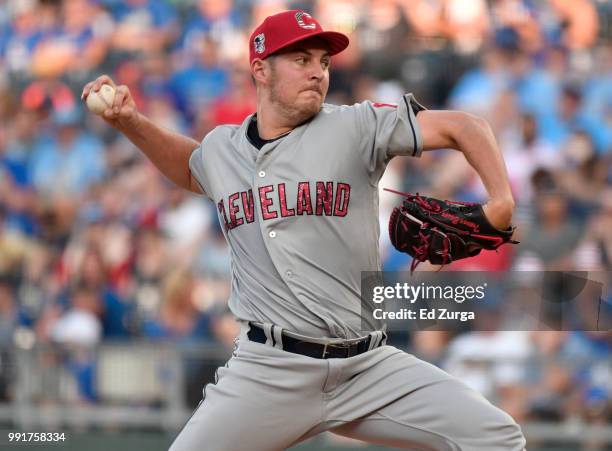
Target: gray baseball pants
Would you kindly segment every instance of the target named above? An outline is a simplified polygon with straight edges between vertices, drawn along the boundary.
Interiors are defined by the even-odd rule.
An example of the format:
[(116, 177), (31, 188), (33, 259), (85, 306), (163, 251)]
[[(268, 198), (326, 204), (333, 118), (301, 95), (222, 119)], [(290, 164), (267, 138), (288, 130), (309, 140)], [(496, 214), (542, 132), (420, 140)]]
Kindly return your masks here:
[[(247, 325), (242, 328), (235, 352), (225, 367), (219, 368), (217, 382), (206, 386), (203, 400), (171, 445), (170, 451), (268, 451), (283, 450), (324, 431), (328, 431), (372, 443), (419, 451), (522, 451), (526, 444), (520, 428), (511, 417), (488, 402), (484, 397), (438, 368), (391, 346), (381, 346), (354, 357), (343, 359), (317, 359), (279, 350), (279, 334), (275, 334), (276, 347), (271, 346), (273, 341), (269, 336), (266, 344), (252, 342), (246, 337)], [(374, 332), (373, 342), (382, 340), (382, 333)]]

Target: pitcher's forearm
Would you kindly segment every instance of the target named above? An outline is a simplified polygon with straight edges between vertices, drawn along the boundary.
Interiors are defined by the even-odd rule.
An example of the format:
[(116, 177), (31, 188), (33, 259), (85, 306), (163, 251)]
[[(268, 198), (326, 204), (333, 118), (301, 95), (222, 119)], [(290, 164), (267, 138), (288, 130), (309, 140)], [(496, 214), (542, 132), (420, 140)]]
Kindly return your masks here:
[(188, 190), (190, 189), (190, 182), (189, 159), (194, 149), (198, 147), (200, 143), (191, 138), (163, 128), (156, 125), (144, 115), (138, 113), (138, 120), (134, 121), (134, 125), (129, 127), (120, 127), (119, 130), (137, 147), (141, 150), (164, 175), (179, 186)]
[(462, 133), (457, 134), (456, 139), (458, 146), (465, 156), (470, 165), (476, 170), (482, 181), (489, 195), (491, 200), (500, 201), (505, 201), (511, 204), (513, 199), (506, 168), (501, 152), (499, 149), (492, 131), (487, 122), (483, 119), (474, 117), (463, 126)]
[(501, 229), (505, 229), (511, 223), (514, 207), (514, 202), (506, 168), (501, 152), (497, 145), (493, 132), (485, 120), (478, 118), (471, 118), (455, 138), (459, 148), (464, 154), (466, 159), (479, 175), (489, 195), (489, 200), (484, 207), (485, 214), (492, 224)]
[(502, 154), (498, 147), (491, 128), (485, 120), (464, 112), (454, 111), (436, 111), (424, 110), (417, 115), (417, 121), (420, 127), (423, 138), (423, 150), (446, 148), (453, 148), (462, 152), (470, 165), (478, 173), (490, 197), (484, 208), (487, 217), (494, 226), (503, 229), (509, 225), (513, 214), (514, 202), (506, 168)]

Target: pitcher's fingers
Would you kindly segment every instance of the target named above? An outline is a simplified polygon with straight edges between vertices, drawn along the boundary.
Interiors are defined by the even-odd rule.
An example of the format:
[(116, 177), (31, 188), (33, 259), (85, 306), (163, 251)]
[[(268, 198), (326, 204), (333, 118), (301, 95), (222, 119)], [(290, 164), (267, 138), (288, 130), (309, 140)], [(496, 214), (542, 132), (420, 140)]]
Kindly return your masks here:
[(123, 106), (129, 98), (129, 90), (126, 85), (121, 85), (116, 88), (112, 107), (114, 112), (118, 113)]
[(87, 96), (93, 87), (94, 81), (90, 81), (92, 82), (88, 82), (83, 88), (81, 96), (81, 100), (84, 100)]
[(94, 91), (99, 91), (100, 87), (104, 84), (108, 84), (115, 88), (115, 84), (111, 78), (107, 75), (105, 74), (100, 76), (95, 80), (93, 88)]

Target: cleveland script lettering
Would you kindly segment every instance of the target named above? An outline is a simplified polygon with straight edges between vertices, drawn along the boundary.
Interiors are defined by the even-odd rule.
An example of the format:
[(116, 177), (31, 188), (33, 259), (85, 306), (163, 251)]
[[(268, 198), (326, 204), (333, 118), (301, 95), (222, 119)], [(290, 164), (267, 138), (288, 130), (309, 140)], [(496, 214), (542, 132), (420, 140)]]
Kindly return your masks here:
[[(255, 207), (260, 209), (263, 220), (305, 215), (345, 217), (348, 212), (351, 188), (348, 183), (328, 181), (326, 182), (319, 181), (315, 182), (298, 182), (295, 199), (287, 199), (286, 183), (258, 187), (255, 196), (252, 190), (237, 192), (219, 200), (217, 204), (220, 216), (227, 231), (245, 224), (252, 223), (254, 219)], [(254, 205), (255, 199), (259, 199), (259, 205)]]

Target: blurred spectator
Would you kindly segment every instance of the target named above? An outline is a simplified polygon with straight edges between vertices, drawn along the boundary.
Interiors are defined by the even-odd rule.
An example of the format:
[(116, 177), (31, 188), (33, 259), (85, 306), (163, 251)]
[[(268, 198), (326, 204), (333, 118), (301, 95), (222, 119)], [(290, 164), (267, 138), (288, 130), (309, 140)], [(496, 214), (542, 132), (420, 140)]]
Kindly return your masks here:
[(501, 137), (500, 144), (503, 151), (516, 203), (530, 204), (532, 200), (531, 179), (535, 171), (541, 168), (550, 169), (559, 168), (562, 162), (557, 150), (537, 135), (537, 123), (534, 115), (524, 114), (520, 116), (518, 130), (512, 130), (511, 134)]
[(610, 345), (609, 334), (600, 332), (536, 332), (531, 335), (537, 351), (537, 358), (546, 360), (549, 364), (539, 368), (539, 372), (533, 376), (533, 394), (530, 408), (532, 417), (539, 419), (557, 420), (564, 416), (590, 422), (602, 421), (609, 413), (609, 402), (611, 393), (609, 367), (605, 362), (610, 354)]
[(162, 280), (171, 267), (167, 258), (169, 251), (161, 233), (158, 229), (151, 227), (143, 229), (136, 238), (136, 245), (134, 251), (133, 267), (131, 271), (132, 285), (131, 289), (134, 296), (139, 317), (144, 321), (154, 318), (159, 310), (162, 301), (161, 288)]
[(579, 87), (572, 85), (566, 85), (562, 91), (559, 101), (558, 109), (542, 116), (539, 126), (539, 130), (541, 137), (557, 146), (562, 145), (572, 132), (587, 132), (598, 150), (603, 151), (607, 132), (604, 124), (597, 119), (585, 116), (581, 113), (582, 93)]
[(482, 57), (482, 65), (475, 68), (465, 74), (458, 82), (452, 91), (450, 97), (449, 102), (452, 108), (458, 109), (486, 116), (490, 114), (498, 97), (508, 86), (508, 77), (504, 70), (504, 54), (496, 48), (491, 47), (484, 50)]
[(12, 162), (6, 159), (3, 166), (2, 153), (0, 149), (0, 197), (6, 198), (3, 215), (4, 227), (7, 232), (30, 235), (34, 233), (35, 224), (32, 216), (33, 199), (32, 192), (17, 183), (12, 175), (17, 171), (17, 176), (21, 175), (19, 162)]
[(93, 289), (83, 284), (78, 284), (70, 292), (68, 309), (60, 315), (50, 326), (49, 336), (53, 341), (78, 347), (89, 347), (97, 344), (102, 339), (102, 325), (100, 319), (103, 307), (98, 293)]
[(555, 144), (542, 128), (545, 126), (540, 123), (545, 119), (557, 114), (562, 93), (562, 84), (565, 79), (569, 65), (567, 50), (562, 47), (551, 47), (541, 57), (541, 61), (525, 52), (518, 52), (512, 58), (512, 70), (515, 81), (518, 107), (523, 112), (533, 115), (538, 123), (538, 133), (545, 139)]
[(583, 209), (576, 212), (588, 214), (598, 207), (608, 182), (609, 167), (605, 159), (601, 158), (596, 154), (589, 136), (584, 133), (576, 133), (571, 135), (565, 144), (562, 155), (557, 158), (565, 163), (563, 167), (556, 171), (555, 180), (565, 191), (569, 198), (580, 204)]
[(181, 47), (189, 54), (197, 54), (202, 42), (207, 38), (211, 39), (218, 48), (222, 59), (226, 61), (236, 60), (245, 55), (245, 49), (240, 47), (246, 38), (244, 28), (245, 22), (239, 10), (231, 0), (197, 0), (195, 9), (182, 28), (182, 35), (180, 41)]
[(66, 195), (73, 196), (83, 193), (94, 183), (100, 180), (104, 175), (106, 168), (102, 143), (98, 137), (85, 130), (79, 128), (79, 114), (76, 109), (56, 111), (53, 116), (53, 123), (57, 128), (51, 135), (39, 140), (34, 147), (30, 161), (33, 184), (39, 192), (44, 193), (49, 197)]
[(179, 258), (172, 263), (177, 266), (181, 265), (188, 266), (195, 258), (200, 243), (207, 238), (205, 233), (209, 229), (210, 221), (213, 220), (211, 210), (197, 198), (189, 195), (186, 191), (176, 187), (170, 188), (169, 202), (167, 208), (160, 216), (160, 225), (171, 247)]
[(449, 37), (455, 48), (460, 53), (469, 53), (476, 52), (482, 45), (484, 41), (485, 35), (488, 31), (490, 26), (486, 0), (442, 0), (443, 30), (444, 34)]
[(575, 332), (570, 334), (561, 352), (563, 357), (573, 362), (573, 381), (577, 398), (572, 408), (578, 410), (578, 414), (587, 421), (598, 423), (604, 423), (611, 412), (612, 406), (612, 369), (605, 363), (612, 350), (609, 334), (604, 332)]
[(56, 313), (50, 323), (46, 325), (48, 336), (54, 343), (61, 344), (66, 350), (64, 357), (63, 364), (72, 376), (76, 382), (77, 392), (81, 401), (95, 401), (97, 396), (95, 389), (95, 355), (91, 351), (103, 338), (103, 327), (100, 319), (104, 307), (100, 295), (95, 289), (84, 284), (78, 284), (70, 289), (67, 309), (60, 313)]
[(577, 263), (577, 267), (582, 269), (594, 271), (603, 271), (608, 272), (612, 270), (612, 235), (609, 230), (612, 230), (612, 189), (607, 188), (601, 197), (601, 204), (599, 212), (592, 217), (583, 241), (576, 251)]
[(419, 0), (401, 0), (400, 3), (409, 22), (416, 35), (430, 38), (438, 36), (441, 36), (443, 27), (443, 18), (441, 12), (441, 1)]
[(519, 49), (530, 54), (533, 54), (540, 49), (543, 43), (539, 24), (536, 17), (537, 11), (534, 4), (528, 0), (493, 0), (491, 7), (491, 11), (493, 26), (495, 29), (495, 41), (502, 47), (509, 49)]
[[(7, 220), (7, 213), (0, 208), (0, 274), (8, 275), (19, 278), (21, 270), (21, 265), (25, 257), (29, 254), (32, 243), (18, 230), (9, 227)], [(2, 193), (1, 186), (0, 193)]]
[(53, 278), (52, 269), (54, 263), (53, 258), (54, 255), (50, 248), (45, 246), (40, 243), (36, 243), (25, 256), (22, 266), (21, 280), (18, 289), (18, 296), (23, 314), (23, 324), (29, 327), (33, 327), (35, 323), (42, 314), (45, 307), (57, 293), (59, 289), (59, 285), (52, 282)]
[(581, 226), (572, 218), (568, 214), (568, 203), (563, 194), (557, 191), (540, 193), (534, 200), (536, 208), (535, 220), (522, 236), (524, 246), (521, 250), (521, 254), (525, 255), (536, 256), (541, 263), (542, 269), (553, 270), (568, 270), (573, 267), (572, 254), (583, 233)]
[(356, 31), (364, 67), (368, 73), (387, 80), (397, 74), (397, 62), (405, 51), (408, 28), (408, 24), (396, 0), (375, 0), (367, 3), (367, 10), (360, 15)]
[(212, 339), (211, 321), (209, 316), (197, 309), (194, 299), (195, 278), (190, 274), (179, 270), (169, 273), (163, 284), (163, 294), (158, 319), (146, 322), (143, 326), (144, 336), (154, 339), (164, 338), (181, 341), (192, 340), (208, 340)]
[(250, 74), (242, 70), (234, 70), (230, 75), (229, 80), (229, 84), (225, 92), (212, 106), (210, 110), (209, 130), (220, 124), (241, 124), (248, 115), (256, 111), (256, 106), (255, 91), (250, 78)]
[(550, 0), (550, 4), (553, 12), (556, 16), (556, 27), (550, 30), (549, 39), (554, 40), (570, 49), (585, 49), (590, 47), (594, 44), (597, 37), (598, 29), (598, 21), (597, 12), (592, 1), (586, 0)]
[(13, 287), (8, 278), (0, 276), (0, 348), (5, 349), (13, 344), (15, 330), (18, 324), (18, 304), (15, 296)]
[(504, 332), (477, 332), (463, 334), (450, 341), (443, 366), (447, 371), (484, 395), (491, 399), (496, 399), (499, 406), (519, 421), (524, 418), (526, 397), (522, 387), (526, 381), (525, 363), (530, 356), (530, 346), (528, 332), (506, 331)]
[[(38, 77), (57, 77), (65, 74), (73, 77), (78, 76), (80, 82), (105, 59), (109, 36), (112, 29), (112, 22), (108, 16), (95, 6), (91, 0), (64, 0), (54, 11), (56, 17), (52, 31), (43, 37), (37, 44), (32, 57), (32, 73)], [(55, 6), (49, 1), (49, 9)]]
[(95, 244), (69, 247), (66, 257), (67, 263), (71, 283), (86, 287), (94, 293), (100, 301), (100, 317), (102, 322), (103, 334), (104, 338), (124, 338), (130, 335), (130, 315), (132, 307), (126, 300), (121, 298), (111, 285), (109, 278), (109, 267), (105, 264), (102, 253)]
[(146, 110), (149, 118), (164, 127), (178, 131), (188, 131), (188, 126), (183, 116), (177, 112), (169, 95), (162, 93), (158, 95), (151, 93), (148, 97)]
[(27, 187), (30, 183), (30, 175), (28, 169), (28, 164), (29, 150), (33, 146), (36, 135), (36, 128), (38, 124), (35, 114), (24, 109), (19, 109), (13, 118), (11, 129), (3, 130), (0, 133), (5, 133), (0, 138), (0, 168), (4, 168), (9, 173), (12, 180), (18, 187)]
[(3, 27), (0, 36), (0, 55), (2, 63), (0, 66), (5, 66), (10, 73), (15, 76), (26, 76), (30, 74), (32, 59), (35, 48), (44, 35), (44, 31), (41, 26), (42, 18), (35, 0), (16, 1), (14, 0), (5, 6), (11, 18), (10, 22)]
[[(21, 94), (21, 103), (26, 110), (36, 113), (36, 117), (40, 119), (46, 119), (53, 110), (58, 111), (65, 112), (73, 110), (77, 107), (76, 96), (67, 85), (58, 79), (45, 79), (35, 80), (24, 88)], [(41, 123), (34, 124), (40, 128)]]
[(171, 44), (178, 34), (178, 25), (175, 10), (169, 2), (156, 0), (102, 0), (105, 5), (110, 8), (113, 18), (116, 22), (112, 38), (112, 46), (115, 52), (124, 52), (130, 54), (159, 52)]
[(12, 400), (14, 389), (14, 381), (15, 377), (13, 368), (15, 356), (10, 352), (14, 345), (16, 332), (19, 325), (19, 304), (14, 292), (14, 283), (0, 272), (0, 402), (8, 402)]
[(203, 244), (197, 257), (195, 263), (195, 267), (199, 272), (210, 275), (220, 277), (224, 279), (229, 277), (230, 265), (230, 253), (225, 241), (225, 238), (221, 226), (215, 223), (211, 230), (207, 240)]
[(595, 121), (599, 119), (602, 127), (598, 151), (609, 153), (612, 148), (612, 81), (610, 74), (612, 71), (612, 45), (608, 43), (596, 49), (594, 53), (594, 70), (590, 73), (587, 81), (584, 87), (584, 93), (582, 113), (585, 117)]
[(173, 95), (178, 109), (191, 121), (202, 110), (210, 107), (214, 99), (226, 90), (228, 81), (228, 69), (220, 65), (218, 57), (218, 49), (215, 42), (208, 38), (201, 41), (196, 60), (187, 67), (175, 73), (169, 81), (169, 87)]

